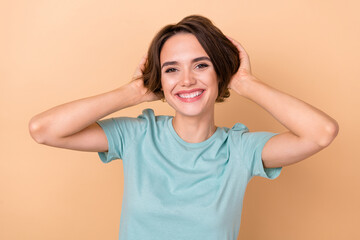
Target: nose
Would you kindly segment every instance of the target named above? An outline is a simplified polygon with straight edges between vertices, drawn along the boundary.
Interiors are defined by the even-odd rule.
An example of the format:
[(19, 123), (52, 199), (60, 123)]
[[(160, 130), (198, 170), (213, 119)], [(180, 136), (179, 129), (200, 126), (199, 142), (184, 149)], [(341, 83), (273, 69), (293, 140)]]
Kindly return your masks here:
[(196, 82), (196, 77), (190, 72), (192, 71), (187, 70), (185, 71), (183, 71), (183, 73), (181, 77), (181, 83), (180, 81), (181, 86), (186, 87), (188, 87), (195, 84)]

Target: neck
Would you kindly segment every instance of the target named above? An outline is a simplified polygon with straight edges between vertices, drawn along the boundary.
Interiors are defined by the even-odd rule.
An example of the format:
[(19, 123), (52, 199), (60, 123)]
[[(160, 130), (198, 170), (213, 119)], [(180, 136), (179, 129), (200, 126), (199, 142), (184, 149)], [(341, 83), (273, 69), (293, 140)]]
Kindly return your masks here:
[(209, 113), (202, 116), (198, 116), (194, 117), (186, 116), (176, 113), (172, 123), (175, 130), (178, 135), (185, 141), (191, 143), (198, 143), (204, 141), (209, 138), (213, 135), (217, 128), (214, 122), (214, 113)]

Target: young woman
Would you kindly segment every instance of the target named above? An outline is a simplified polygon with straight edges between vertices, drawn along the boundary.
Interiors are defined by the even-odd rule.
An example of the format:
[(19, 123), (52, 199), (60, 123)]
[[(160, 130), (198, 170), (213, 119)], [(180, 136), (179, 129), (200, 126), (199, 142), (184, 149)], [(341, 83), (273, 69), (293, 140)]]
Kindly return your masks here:
[[(124, 191), (119, 239), (125, 240), (142, 239), (197, 239), (218, 240), (237, 239), (240, 223), (243, 198), (248, 181), (255, 175), (273, 179), (279, 176), (282, 167), (298, 162), (314, 154), (329, 145), (337, 135), (338, 126), (336, 121), (321, 111), (304, 102), (271, 87), (261, 81), (252, 74), (248, 55), (240, 43), (226, 36), (205, 17), (193, 15), (185, 18), (177, 24), (165, 26), (154, 38), (147, 54), (140, 63), (133, 80), (124, 86), (109, 92), (61, 105), (39, 114), (31, 119), (29, 126), (32, 137), (39, 143), (57, 147), (85, 151), (97, 151), (103, 162), (109, 162), (115, 159), (122, 159), (124, 168)], [(264, 132), (251, 132), (240, 122), (230, 128), (214, 126), (214, 102), (221, 102), (230, 95), (228, 88), (260, 105), (290, 131), (279, 134)], [(153, 110), (147, 109), (137, 118), (122, 117), (99, 120), (113, 112), (148, 101), (154, 101), (164, 99), (175, 111), (175, 116), (156, 116)]]

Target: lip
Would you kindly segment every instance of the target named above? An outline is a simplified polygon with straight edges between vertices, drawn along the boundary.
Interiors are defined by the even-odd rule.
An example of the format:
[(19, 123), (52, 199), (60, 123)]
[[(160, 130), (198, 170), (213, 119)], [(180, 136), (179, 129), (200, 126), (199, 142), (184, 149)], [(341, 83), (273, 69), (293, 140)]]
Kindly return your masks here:
[[(188, 103), (194, 102), (200, 100), (204, 94), (205, 90), (206, 89), (194, 89), (190, 90), (184, 90), (180, 91), (175, 94), (176, 98), (183, 102)], [(194, 92), (198, 92), (196, 91), (201, 91), (203, 92), (199, 95), (195, 97), (191, 98), (182, 98), (178, 95), (183, 94), (189, 94)]]
[(186, 94), (198, 91), (205, 91), (205, 89), (198, 88), (196, 89), (186, 90), (182, 90), (175, 93), (175, 95), (182, 94)]

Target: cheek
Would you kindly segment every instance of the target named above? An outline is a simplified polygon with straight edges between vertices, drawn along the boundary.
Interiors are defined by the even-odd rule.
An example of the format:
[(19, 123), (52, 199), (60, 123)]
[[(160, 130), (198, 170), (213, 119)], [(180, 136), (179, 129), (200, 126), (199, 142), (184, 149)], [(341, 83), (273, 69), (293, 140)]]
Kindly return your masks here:
[(176, 84), (176, 82), (175, 78), (163, 77), (161, 80), (161, 84), (164, 92), (166, 91), (168, 92), (172, 90)]
[(162, 90), (165, 98), (166, 97), (170, 94), (169, 93), (171, 88), (169, 85), (168, 81), (165, 80), (167, 79), (162, 79), (161, 82)]
[(219, 92), (219, 82), (216, 76), (215, 79), (214, 77), (212, 83), (213, 95), (213, 99), (216, 100), (218, 96)]
[(210, 86), (214, 89), (214, 91), (218, 92), (219, 80), (217, 77), (218, 76), (213, 76), (213, 75), (207, 79), (211, 79), (209, 83), (207, 84)]

